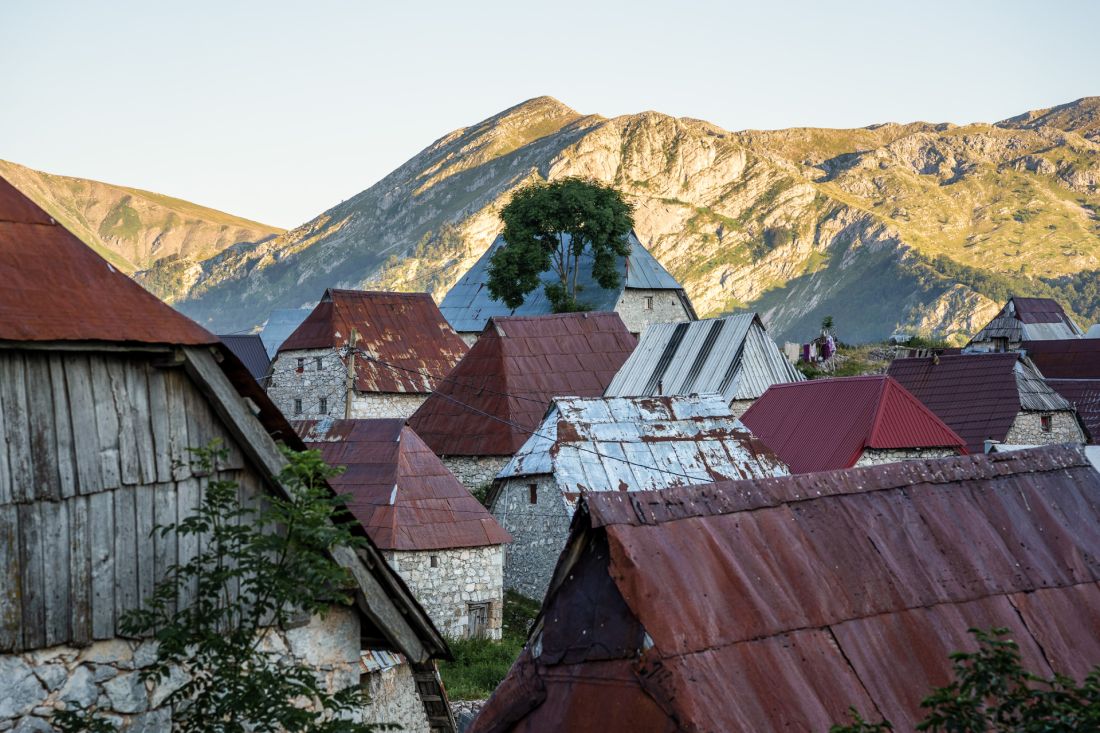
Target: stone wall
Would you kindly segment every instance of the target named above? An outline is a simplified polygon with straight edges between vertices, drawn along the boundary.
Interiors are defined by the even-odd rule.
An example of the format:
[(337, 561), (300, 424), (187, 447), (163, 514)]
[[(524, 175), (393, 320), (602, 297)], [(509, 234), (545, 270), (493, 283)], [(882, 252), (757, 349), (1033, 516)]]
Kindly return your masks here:
[(492, 483), (498, 473), (506, 464), (510, 460), (510, 456), (443, 456), (442, 462), (468, 490), (473, 491), (487, 484)]
[[(502, 482), (491, 510), (501, 525), (512, 534), (513, 542), (506, 548), (504, 566), (504, 587), (540, 601), (545, 594), (559, 556), (568, 537), (571, 512), (565, 506), (561, 492), (551, 476), (510, 478)], [(535, 486), (535, 503), (531, 503), (531, 483)]]
[[(356, 392), (353, 396), (351, 410), (351, 418), (358, 419), (393, 418), (408, 419), (426, 400), (429, 395), (415, 393), (411, 394), (399, 393), (364, 393)], [(343, 416), (342, 412), (339, 417)]]
[(743, 414), (754, 404), (755, 400), (749, 399), (744, 400), (732, 400), (729, 405), (733, 417), (740, 419)]
[[(119, 728), (134, 733), (158, 733), (171, 729), (171, 710), (164, 701), (187, 680), (177, 669), (159, 683), (141, 680), (140, 671), (156, 661), (156, 642), (114, 638), (97, 641), (83, 648), (64, 645), (13, 655), (0, 655), (0, 731), (12, 729), (20, 733), (53, 730), (48, 721), (55, 710), (66, 708), (92, 708)], [(375, 673), (365, 679), (360, 676), (359, 618), (354, 610), (336, 605), (323, 617), (313, 617), (307, 624), (281, 632), (269, 631), (262, 645), (268, 650), (291, 655), (318, 669), (330, 691), (367, 683), (372, 702), (363, 712), (365, 722), (400, 722), (406, 731), (429, 731), (428, 721), (407, 664), (401, 665), (405, 672)], [(403, 674), (409, 678), (407, 682), (390, 681)]]
[[(648, 325), (655, 323), (665, 323), (689, 321), (690, 317), (677, 291), (667, 290), (624, 289), (614, 309), (620, 316), (629, 331), (640, 335)], [(646, 298), (652, 298), (650, 310), (646, 308)]]
[[(1041, 412), (1037, 411), (1019, 411), (1003, 443), (1018, 445), (1040, 445), (1070, 443), (1085, 443), (1085, 438), (1075, 414), (1070, 411)], [(1051, 428), (1049, 432), (1042, 430), (1041, 417), (1048, 414), (1051, 418)]]
[(909, 460), (940, 458), (958, 455), (958, 451), (946, 448), (906, 449), (875, 449), (869, 448), (864, 450), (862, 454), (854, 465), (855, 467), (879, 465)]
[[(452, 638), (465, 638), (468, 634), (469, 604), (489, 603), (487, 638), (500, 640), (502, 631), (503, 589), (503, 547), (499, 545), (481, 547), (410, 552), (388, 551), (384, 554), (393, 568), (397, 571), (443, 635)], [(436, 566), (431, 565), (434, 557)]]
[[(339, 355), (329, 348), (280, 352), (272, 363), (272, 372), (267, 391), (268, 395), (288, 419), (319, 419), (325, 415), (343, 419), (345, 412), (346, 386), (347, 374), (345, 364)], [(320, 412), (320, 401), (323, 397), (327, 401), (325, 413)], [(301, 412), (295, 409), (295, 399), (301, 399)], [(298, 359), (302, 359), (302, 372), (298, 371)], [(320, 370), (317, 365), (318, 357), (321, 361)]]

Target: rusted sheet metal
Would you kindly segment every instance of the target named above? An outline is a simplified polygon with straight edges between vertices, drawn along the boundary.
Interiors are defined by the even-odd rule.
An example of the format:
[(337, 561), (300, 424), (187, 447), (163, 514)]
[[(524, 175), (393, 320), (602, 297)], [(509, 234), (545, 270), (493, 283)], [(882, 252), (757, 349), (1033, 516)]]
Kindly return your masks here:
[(961, 453), (967, 452), (965, 442), (924, 405), (892, 378), (884, 375), (807, 381), (773, 386), (745, 412), (741, 420), (796, 473), (800, 473), (847, 468), (855, 464), (865, 449), (907, 449), (946, 448)]
[(1100, 338), (1071, 339), (1022, 342), (1021, 348), (1039, 369), (1044, 377), (1048, 379), (1100, 379)]
[(428, 293), (397, 293), (329, 289), (312, 312), (279, 348), (279, 352), (327, 348), (339, 351), (349, 344), (353, 328), (357, 333), (356, 347), (366, 358), (358, 358), (355, 363), (356, 391), (363, 392), (407, 393), (430, 393), (467, 352), (467, 346), (450, 327)]
[[(636, 494), (596, 493), (583, 495), (562, 560), (523, 659), (475, 722), (474, 732), (534, 730), (559, 716), (575, 716), (585, 730), (626, 731), (599, 703), (595, 663), (557, 664), (542, 651), (550, 619), (572, 617), (571, 640), (613, 636), (593, 625), (593, 617), (561, 608), (601, 595), (595, 587), (574, 596), (566, 592), (574, 579), (603, 577), (620, 592), (627, 611), (617, 623), (644, 628), (643, 651), (631, 653), (621, 647), (618, 662), (635, 675), (637, 687), (681, 730), (714, 731), (820, 730), (845, 719), (850, 704), (872, 719), (886, 714), (899, 729), (911, 729), (920, 715), (919, 700), (950, 675), (949, 652), (973, 647), (967, 628), (1006, 626), (1021, 648), (1026, 665), (1044, 675), (1056, 670), (1081, 676), (1100, 654), (1100, 479), (1077, 447), (1051, 446), (991, 456), (978, 455), (751, 481), (723, 483)], [(605, 537), (611, 558), (605, 574), (597, 573), (603, 560), (582, 551)], [(569, 647), (572, 661), (584, 653), (574, 640)], [(630, 681), (623, 671), (616, 679), (626, 687)]]
[(438, 455), (509, 456), (517, 451), (540, 423), (553, 398), (560, 395), (599, 396), (637, 343), (616, 313), (579, 313), (534, 317), (493, 318), (469, 353), (409, 420), (409, 424)]
[(348, 508), (380, 548), (390, 550), (425, 550), (482, 546), (508, 543), (512, 538), (492, 516), (457, 480), (414, 432), (399, 419), (303, 421), (295, 425), (309, 447), (319, 449), (326, 462), (334, 466), (344, 466), (347, 470), (328, 481), (338, 493), (350, 495)]
[(0, 340), (21, 341), (90, 341), (139, 344), (198, 345), (218, 343), (215, 336), (162, 302), (115, 268), (52, 219), (4, 179), (0, 178), (0, 294)]
[(645, 491), (712, 481), (787, 475), (787, 468), (772, 452), (751, 434), (732, 414), (725, 399), (719, 395), (694, 395), (670, 397), (647, 397), (559, 398), (537, 430), (498, 475), (498, 479), (536, 475), (552, 475), (570, 509), (577, 494), (589, 491)]

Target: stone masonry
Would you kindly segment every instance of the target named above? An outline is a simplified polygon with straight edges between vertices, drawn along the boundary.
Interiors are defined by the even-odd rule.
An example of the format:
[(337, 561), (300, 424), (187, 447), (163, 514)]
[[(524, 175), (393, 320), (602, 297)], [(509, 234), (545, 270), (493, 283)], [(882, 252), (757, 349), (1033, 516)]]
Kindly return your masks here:
[(910, 460), (941, 458), (957, 455), (957, 451), (947, 448), (905, 449), (878, 449), (866, 448), (853, 466), (857, 467), (879, 465)]
[(498, 544), (480, 547), (409, 552), (405, 551), (385, 551), (388, 562), (397, 571), (443, 635), (452, 638), (466, 638), (469, 634), (468, 626), (471, 616), (471, 605), (487, 604), (485, 637), (500, 640), (502, 631), (503, 591), (503, 547)]
[[(407, 419), (426, 401), (428, 395), (417, 393), (367, 393), (357, 392), (353, 394), (350, 418), (355, 419), (394, 418)], [(337, 417), (342, 417), (344, 413), (340, 413)]]
[(500, 471), (507, 463), (510, 457), (506, 456), (444, 456), (440, 458), (444, 464), (468, 490), (473, 491), (492, 482)]
[[(186, 681), (185, 675), (177, 669), (159, 683), (141, 680), (140, 671), (156, 661), (156, 642), (116, 638), (97, 641), (86, 647), (59, 646), (16, 654), (0, 655), (0, 731), (12, 729), (19, 732), (53, 731), (48, 720), (55, 710), (73, 708), (94, 708), (99, 714), (120, 729), (134, 733), (157, 733), (171, 729), (171, 710), (164, 701)], [(338, 605), (323, 617), (315, 616), (307, 623), (283, 632), (269, 631), (262, 644), (266, 650), (290, 655), (318, 669), (330, 691), (360, 684), (367, 684), (372, 702), (363, 712), (365, 722), (398, 722), (408, 731), (428, 731), (428, 721), (408, 665), (361, 678), (359, 665), (360, 645), (358, 615), (352, 610)]]
[(499, 523), (513, 536), (513, 541), (505, 550), (504, 573), (504, 587), (540, 601), (545, 594), (561, 551), (568, 537), (572, 511), (568, 510), (556, 482), (549, 476), (509, 478), (501, 484), (491, 510)]
[(640, 335), (649, 324), (659, 323), (684, 322), (690, 320), (690, 316), (684, 305), (678, 292), (673, 290), (624, 289), (614, 309), (620, 316), (629, 331)]
[(732, 416), (738, 419), (754, 404), (755, 400), (750, 399), (738, 400), (735, 399), (730, 402), (730, 408)]
[[(1040, 445), (1070, 443), (1085, 443), (1085, 437), (1074, 412), (1064, 410), (1055, 412), (1019, 411), (1003, 443), (1013, 445)], [(1042, 430), (1042, 418), (1045, 414), (1051, 417), (1051, 429), (1047, 431)]]

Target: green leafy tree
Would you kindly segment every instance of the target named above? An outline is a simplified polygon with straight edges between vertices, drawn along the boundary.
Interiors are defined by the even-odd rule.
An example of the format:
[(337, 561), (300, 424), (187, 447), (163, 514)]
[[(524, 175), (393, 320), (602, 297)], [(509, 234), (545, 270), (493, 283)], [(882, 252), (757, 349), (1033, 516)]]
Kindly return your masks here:
[[(207, 448), (192, 450), (196, 474), (205, 477), (202, 501), (196, 512), (174, 524), (156, 527), (154, 533), (196, 538), (199, 550), (194, 557), (172, 567), (141, 608), (123, 616), (121, 627), (126, 635), (150, 636), (158, 642), (156, 662), (142, 671), (143, 678), (163, 682), (177, 669), (185, 671), (185, 682), (165, 700), (173, 707), (173, 729), (206, 733), (285, 732), (292, 733), (353, 733), (397, 727), (354, 722), (354, 715), (368, 702), (358, 685), (330, 693), (315, 669), (264, 644), (268, 636), (306, 614), (324, 614), (334, 604), (351, 604), (351, 577), (328, 554), (336, 546), (353, 546), (362, 541), (352, 534), (342, 500), (333, 496), (324, 479), (334, 474), (315, 451), (283, 451), (288, 463), (278, 479), (287, 496), (264, 496), (259, 509), (244, 508), (238, 498), (238, 483), (220, 478), (218, 471), (228, 452), (215, 443)], [(109, 731), (103, 719), (83, 710), (72, 710), (54, 718), (61, 730)], [(191, 588), (191, 605), (177, 607), (180, 588)]]
[(555, 312), (569, 312), (587, 309), (578, 298), (579, 259), (587, 252), (593, 257), (592, 276), (602, 288), (615, 288), (621, 283), (616, 261), (630, 253), (628, 235), (633, 228), (632, 208), (617, 190), (599, 183), (578, 178), (566, 178), (554, 182), (533, 184), (517, 191), (502, 211), (504, 245), (493, 254), (489, 267), (488, 288), (491, 296), (512, 308), (519, 307), (540, 282), (540, 275), (551, 268), (557, 275), (557, 282), (547, 284), (544, 289)]
[[(1010, 631), (1005, 628), (995, 628), (987, 632), (971, 628), (979, 644), (977, 653), (952, 653), (954, 680), (946, 686), (934, 690), (920, 705), (928, 712), (916, 730), (949, 733), (1054, 733), (1058, 731), (1100, 731), (1100, 667), (1095, 668), (1079, 687), (1072, 679), (1058, 674), (1048, 679), (1025, 670), (1022, 665), (1018, 645), (1005, 637)], [(868, 722), (852, 707), (852, 725), (830, 727), (830, 733), (883, 733), (894, 730), (890, 721)]]

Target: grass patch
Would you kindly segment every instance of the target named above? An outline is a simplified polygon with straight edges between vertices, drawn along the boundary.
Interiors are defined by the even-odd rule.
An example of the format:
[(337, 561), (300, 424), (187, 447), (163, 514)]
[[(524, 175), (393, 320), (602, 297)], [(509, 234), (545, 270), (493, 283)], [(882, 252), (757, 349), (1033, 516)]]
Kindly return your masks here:
[(448, 639), (455, 661), (439, 663), (439, 670), (449, 697), (453, 700), (473, 700), (487, 698), (504, 678), (521, 651), (526, 640), (529, 627), (538, 613), (540, 603), (512, 591), (506, 591), (504, 597), (502, 641), (494, 641), (483, 639)]

